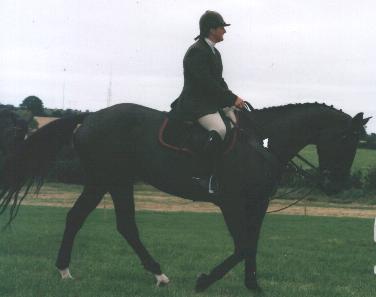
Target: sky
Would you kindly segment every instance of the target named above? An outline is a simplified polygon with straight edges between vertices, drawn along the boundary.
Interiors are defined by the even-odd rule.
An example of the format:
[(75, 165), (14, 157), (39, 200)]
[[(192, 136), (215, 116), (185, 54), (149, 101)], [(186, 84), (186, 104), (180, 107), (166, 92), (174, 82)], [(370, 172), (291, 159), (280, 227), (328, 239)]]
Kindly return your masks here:
[[(69, 108), (94, 111), (106, 107), (110, 97), (110, 104), (132, 102), (163, 110), (169, 110), (169, 104), (180, 95), (183, 83), (183, 57), (188, 47), (194, 42), (193, 38), (199, 33), (198, 20), (207, 9), (220, 12), (227, 23), (232, 23), (224, 37), (224, 41), (215, 45), (221, 53), (224, 66), (223, 75), (231, 90), (257, 108), (280, 105), (290, 103), (323, 102), (341, 109), (352, 116), (363, 111), (367, 117), (376, 114), (376, 0), (283, 0), (215, 0), (186, 1), (176, 0), (57, 0), (53, 1), (33, 0), (0, 0), (0, 103), (18, 105), (28, 95), (37, 95), (48, 108)], [(367, 131), (376, 133), (376, 117), (369, 122)]]

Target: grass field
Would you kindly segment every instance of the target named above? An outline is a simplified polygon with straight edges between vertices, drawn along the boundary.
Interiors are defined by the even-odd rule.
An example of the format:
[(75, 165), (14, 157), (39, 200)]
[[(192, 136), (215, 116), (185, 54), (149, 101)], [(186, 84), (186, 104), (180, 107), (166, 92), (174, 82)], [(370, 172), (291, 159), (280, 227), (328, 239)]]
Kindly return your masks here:
[[(352, 168), (352, 171), (361, 171), (365, 174), (369, 168), (374, 167), (376, 166), (376, 150), (364, 149), (358, 149), (356, 154)], [(312, 145), (309, 145), (302, 150), (301, 153), (303, 157), (307, 158), (307, 160), (317, 165), (318, 163), (318, 159), (316, 149), (316, 147)], [(296, 163), (301, 163), (298, 159)], [(303, 167), (307, 167), (307, 166), (303, 164)]]
[[(171, 284), (165, 288), (155, 288), (153, 276), (144, 271), (135, 255), (130, 248), (115, 230), (113, 210), (96, 210), (90, 217), (76, 240), (71, 268), (75, 281), (61, 281), (54, 267), (54, 263), (63, 230), (67, 208), (23, 206), (11, 230), (0, 233), (0, 296), (25, 297), (60, 296), (69, 297), (146, 296), (180, 297), (199, 296), (253, 296), (243, 285), (243, 265), (239, 265), (224, 278), (204, 293), (197, 295), (193, 291), (196, 275), (200, 272), (206, 272), (232, 252), (232, 244), (220, 215), (216, 214), (139, 212), (137, 218), (143, 239), (150, 251), (160, 262), (164, 272), (171, 278)], [(258, 257), (259, 267), (258, 271), (260, 284), (264, 290), (263, 296), (298, 296), (342, 297), (351, 296), (361, 297), (375, 296), (376, 277), (373, 273), (373, 267), (376, 263), (376, 246), (372, 240), (373, 221), (369, 219), (310, 217), (297, 216), (268, 215), (263, 228)], [(0, 225), (4, 224), (6, 217), (0, 217)]]
[[(376, 198), (374, 194), (366, 197), (363, 200), (351, 198), (351, 192), (344, 193), (350, 197), (348, 201), (336, 199), (335, 203), (328, 197), (319, 192), (311, 194), (303, 201), (281, 212), (282, 214), (325, 216), (339, 216), (372, 218), (376, 217)], [(183, 199), (161, 192), (149, 185), (143, 184), (136, 184), (135, 189), (135, 201), (137, 210), (158, 211), (164, 211), (205, 212), (219, 212), (219, 208), (211, 203), (199, 202), (195, 202)], [(38, 196), (30, 195), (24, 200), (23, 204), (38, 206), (56, 206), (71, 207), (77, 199), (81, 192), (83, 187), (79, 185), (66, 184), (60, 183), (46, 183), (42, 189)], [(277, 199), (271, 201), (269, 210), (276, 210), (288, 205), (298, 199), (305, 190), (304, 191), (293, 195), (289, 194), (289, 199)], [(112, 200), (107, 193), (97, 208), (113, 208)], [(281, 189), (282, 193), (289, 189)]]

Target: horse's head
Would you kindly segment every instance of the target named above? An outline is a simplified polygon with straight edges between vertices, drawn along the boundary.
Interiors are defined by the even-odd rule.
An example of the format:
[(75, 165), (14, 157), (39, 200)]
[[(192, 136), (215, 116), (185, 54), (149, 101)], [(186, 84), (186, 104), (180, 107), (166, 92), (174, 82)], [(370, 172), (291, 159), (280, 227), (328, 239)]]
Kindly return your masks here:
[(317, 149), (319, 160), (319, 167), (322, 177), (323, 177), (320, 183), (321, 189), (327, 194), (334, 194), (349, 187), (350, 185), (350, 174), (351, 166), (353, 162), (360, 137), (365, 131), (364, 126), (370, 118), (363, 118), (363, 113), (358, 113), (356, 116), (345, 121), (341, 121), (336, 125), (321, 130), (318, 137), (317, 145)]
[(15, 113), (7, 109), (2, 109), (0, 112), (0, 150), (5, 154), (6, 154), (13, 149), (24, 139), (26, 134), (28, 130), (28, 122), (22, 119)]

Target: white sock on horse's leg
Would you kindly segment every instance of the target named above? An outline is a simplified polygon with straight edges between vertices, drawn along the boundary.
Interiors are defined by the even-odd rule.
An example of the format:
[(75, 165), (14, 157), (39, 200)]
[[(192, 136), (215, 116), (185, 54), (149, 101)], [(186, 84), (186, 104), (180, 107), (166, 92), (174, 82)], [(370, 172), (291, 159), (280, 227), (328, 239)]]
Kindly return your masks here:
[(157, 278), (157, 282), (156, 286), (160, 287), (159, 286), (168, 284), (170, 281), (168, 277), (164, 274), (159, 275), (155, 274), (156, 280)]
[(62, 270), (58, 269), (62, 279), (73, 279), (72, 274), (71, 276), (70, 272), (69, 268), (67, 268)]

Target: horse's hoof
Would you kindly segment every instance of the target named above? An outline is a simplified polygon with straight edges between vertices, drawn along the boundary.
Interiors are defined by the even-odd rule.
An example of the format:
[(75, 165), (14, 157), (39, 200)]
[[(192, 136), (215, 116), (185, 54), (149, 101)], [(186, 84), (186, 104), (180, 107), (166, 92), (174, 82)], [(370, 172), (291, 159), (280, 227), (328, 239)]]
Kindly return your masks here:
[(206, 274), (203, 273), (199, 275), (196, 282), (195, 291), (198, 292), (202, 292), (207, 289), (210, 285), (209, 276)]
[(62, 279), (64, 280), (65, 279), (73, 279), (72, 274), (71, 276), (70, 272), (69, 268), (67, 268), (62, 270), (58, 269)]
[(156, 286), (158, 287), (162, 287), (168, 285), (168, 284), (170, 281), (168, 277), (164, 274), (160, 274), (162, 275), (155, 275), (155, 276), (157, 280)]

